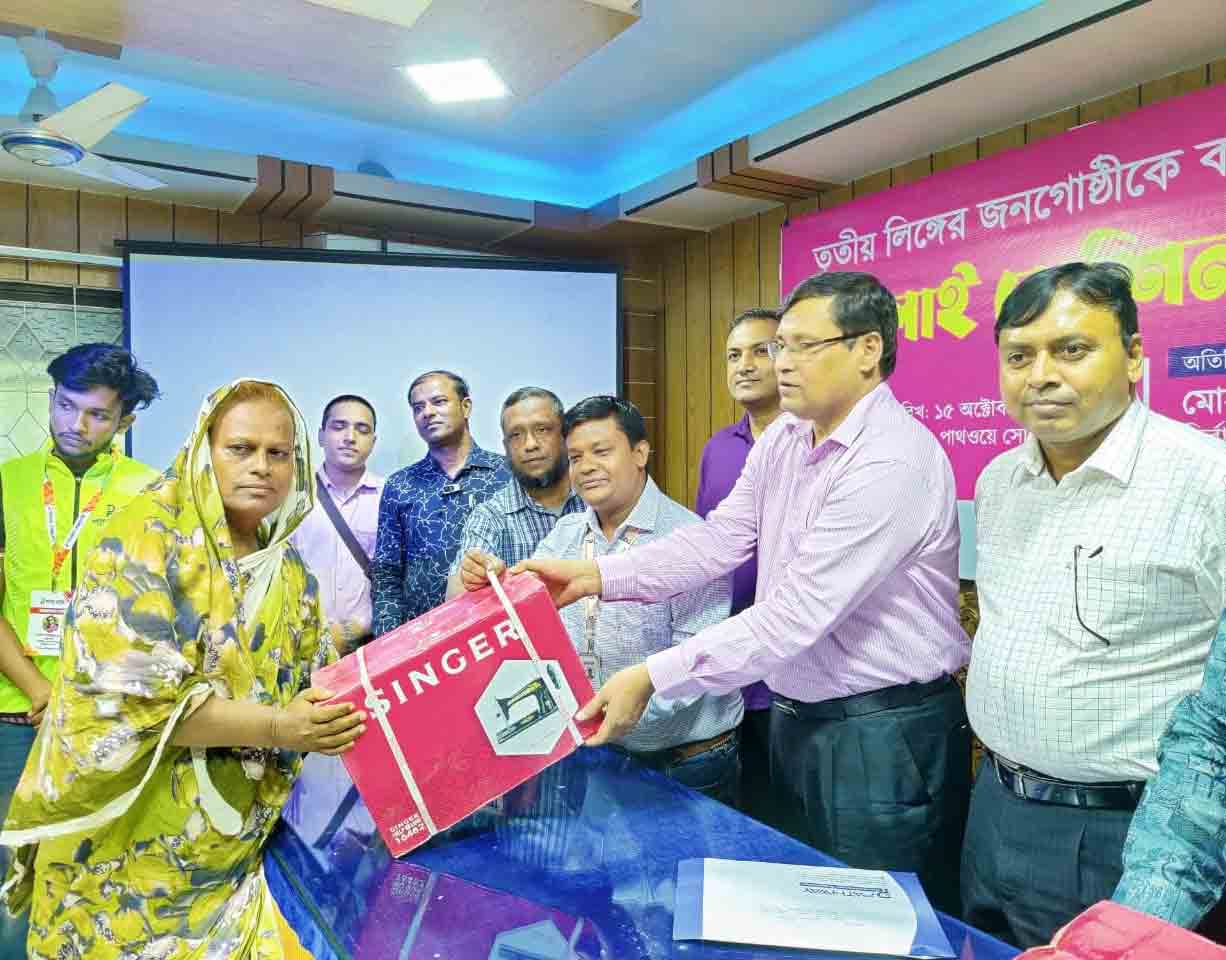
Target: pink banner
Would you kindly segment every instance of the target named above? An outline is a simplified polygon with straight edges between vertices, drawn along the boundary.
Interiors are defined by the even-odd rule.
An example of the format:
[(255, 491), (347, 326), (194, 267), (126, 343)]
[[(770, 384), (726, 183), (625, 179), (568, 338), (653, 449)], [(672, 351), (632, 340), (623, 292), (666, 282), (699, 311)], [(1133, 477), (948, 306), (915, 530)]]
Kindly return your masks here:
[(1086, 125), (1063, 135), (789, 223), (782, 235), (782, 285), (785, 292), (816, 271), (859, 270), (876, 274), (898, 297), (900, 314), (898, 365), (889, 382), (900, 400), (938, 436), (954, 463), (959, 499), (972, 499), (977, 474), (997, 454), (1021, 442), (1026, 434), (1006, 415), (999, 393), (993, 324), (1001, 302), (1023, 277), (1045, 267), (1073, 260), (1116, 260), (1132, 267), (1147, 362), (1142, 394), (1154, 409), (1226, 441), (1226, 129), (1226, 87), (1219, 86), (1148, 107), (1116, 120)]

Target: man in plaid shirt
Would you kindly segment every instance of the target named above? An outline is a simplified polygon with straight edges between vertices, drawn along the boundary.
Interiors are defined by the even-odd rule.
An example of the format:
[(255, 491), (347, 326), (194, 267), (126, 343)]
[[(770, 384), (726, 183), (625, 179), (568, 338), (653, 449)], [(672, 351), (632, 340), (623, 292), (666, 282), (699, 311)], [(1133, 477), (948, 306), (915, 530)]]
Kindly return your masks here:
[(501, 418), (504, 448), (514, 479), (486, 501), (476, 506), (466, 522), (448, 583), (448, 599), (463, 591), (458, 572), (464, 556), (473, 551), (497, 557), (509, 565), (530, 557), (538, 545), (554, 527), (560, 517), (584, 510), (583, 501), (572, 491), (567, 457), (562, 435), (563, 405), (555, 394), (541, 387), (523, 387), (510, 394), (503, 403)]

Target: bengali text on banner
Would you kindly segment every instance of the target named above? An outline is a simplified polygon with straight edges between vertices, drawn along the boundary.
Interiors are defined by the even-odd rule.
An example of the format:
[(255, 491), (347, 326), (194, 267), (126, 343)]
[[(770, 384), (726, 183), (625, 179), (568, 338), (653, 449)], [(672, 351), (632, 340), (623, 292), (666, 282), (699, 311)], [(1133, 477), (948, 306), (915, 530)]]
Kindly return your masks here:
[(898, 296), (900, 319), (898, 367), (889, 382), (900, 400), (938, 436), (953, 461), (960, 499), (972, 499), (977, 475), (993, 457), (1023, 441), (1025, 434), (1007, 415), (999, 393), (993, 323), (1002, 302), (1026, 275), (1071, 260), (1122, 262), (1132, 269), (1147, 362), (1142, 391), (1153, 409), (1226, 441), (1226, 90), (1226, 86), (1195, 92), (1107, 122), (1086, 125), (1051, 139), (789, 222), (783, 229), (781, 276), (784, 292), (814, 273), (853, 269), (876, 274)]

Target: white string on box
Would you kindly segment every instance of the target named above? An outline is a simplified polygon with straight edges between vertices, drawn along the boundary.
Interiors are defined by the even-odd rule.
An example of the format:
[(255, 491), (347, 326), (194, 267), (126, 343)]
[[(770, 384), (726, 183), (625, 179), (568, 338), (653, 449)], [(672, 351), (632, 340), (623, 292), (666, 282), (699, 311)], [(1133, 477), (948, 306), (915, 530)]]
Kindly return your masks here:
[(410, 769), (384, 710), (378, 707), (379, 698), (371, 683), (365, 658), (365, 647), (359, 647), (356, 652), (361, 684), (366, 693), (369, 712), (374, 715), (387, 742), (390, 751), (406, 786), (431, 837), (437, 834), (438, 830), (427, 808), (422, 794)]

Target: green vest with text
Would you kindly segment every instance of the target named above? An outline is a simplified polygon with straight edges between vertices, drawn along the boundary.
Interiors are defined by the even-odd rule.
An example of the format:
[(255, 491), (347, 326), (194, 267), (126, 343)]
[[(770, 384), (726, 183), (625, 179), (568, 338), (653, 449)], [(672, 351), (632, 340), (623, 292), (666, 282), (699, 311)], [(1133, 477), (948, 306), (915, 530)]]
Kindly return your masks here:
[[(96, 544), (111, 517), (159, 476), (155, 470), (124, 455), (117, 446), (103, 453), (80, 479), (53, 452), (50, 439), (38, 452), (0, 463), (0, 495), (3, 503), (4, 543), (4, 591), (1, 612), (24, 646), (28, 627), (31, 593), (37, 590), (74, 590), (86, 556)], [(103, 493), (53, 584), (51, 578), (53, 547), (49, 539), (43, 497), (44, 470), (54, 489), (57, 537), (62, 545), (78, 516), (101, 488)], [(30, 699), (11, 681), (0, 673), (0, 713), (17, 713), (29, 710)], [(58, 657), (34, 656), (33, 660), (47, 680), (54, 680), (60, 662)]]

